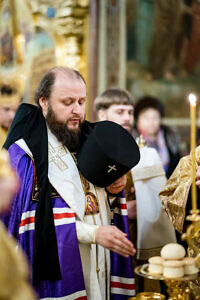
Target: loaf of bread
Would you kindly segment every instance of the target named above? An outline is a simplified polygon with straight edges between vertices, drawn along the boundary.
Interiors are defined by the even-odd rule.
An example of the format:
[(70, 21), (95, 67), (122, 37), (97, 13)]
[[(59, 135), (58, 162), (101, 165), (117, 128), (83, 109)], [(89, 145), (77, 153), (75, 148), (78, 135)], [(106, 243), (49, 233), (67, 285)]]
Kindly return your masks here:
[(163, 264), (164, 260), (163, 258), (159, 256), (157, 256), (149, 258), (149, 273), (153, 275), (160, 274), (164, 273), (163, 272)]
[(170, 243), (166, 245), (161, 249), (161, 257), (165, 259), (166, 260), (176, 260), (183, 259), (186, 253), (184, 247), (182, 245), (175, 243)]
[(183, 261), (175, 260), (166, 260), (163, 264), (164, 267), (163, 274), (166, 278), (179, 278), (184, 276), (184, 272)]
[(195, 263), (195, 259), (191, 257), (188, 257), (183, 259), (184, 269), (184, 274), (187, 275), (197, 274), (199, 270), (196, 266)]

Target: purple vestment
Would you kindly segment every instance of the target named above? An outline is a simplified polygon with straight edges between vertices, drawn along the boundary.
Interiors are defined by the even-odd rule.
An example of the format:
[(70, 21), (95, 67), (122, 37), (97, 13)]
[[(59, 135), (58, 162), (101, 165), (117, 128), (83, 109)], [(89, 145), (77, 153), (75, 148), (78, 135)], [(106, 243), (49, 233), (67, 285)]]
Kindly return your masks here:
[[(33, 285), (40, 299), (45, 299), (50, 298), (63, 300), (72, 299), (87, 299), (83, 275), (76, 230), (75, 217), (75, 213), (66, 203), (61, 197), (57, 196), (51, 198), (53, 210), (55, 227), (58, 247), (58, 252), (62, 278), (61, 280), (53, 281), (42, 281)], [(8, 216), (3, 216), (3, 220), (11, 234), (15, 236), (18, 242), (24, 250), (31, 265), (33, 262), (33, 250), (35, 219), (35, 213), (37, 205), (37, 200), (33, 200), (33, 184), (35, 177), (35, 169), (32, 159), (18, 145), (14, 144), (9, 147), (9, 152), (12, 166), (17, 172), (21, 182), (21, 187), (13, 202), (11, 212)], [(124, 258), (114, 253), (111, 253), (111, 299), (126, 299), (134, 295), (134, 281), (132, 271), (131, 259)], [(115, 225), (128, 234), (128, 221), (126, 211), (126, 205), (125, 201), (122, 197), (114, 215), (114, 221)]]
[[(135, 295), (135, 282), (133, 274), (133, 267), (132, 262), (130, 256), (128, 259), (113, 252), (111, 252), (111, 300), (119, 300), (126, 299)], [(128, 217), (127, 214), (127, 207), (124, 192), (122, 192), (122, 197), (118, 199), (117, 205), (114, 210), (114, 214), (113, 225), (117, 226), (120, 230), (126, 233), (129, 239)]]

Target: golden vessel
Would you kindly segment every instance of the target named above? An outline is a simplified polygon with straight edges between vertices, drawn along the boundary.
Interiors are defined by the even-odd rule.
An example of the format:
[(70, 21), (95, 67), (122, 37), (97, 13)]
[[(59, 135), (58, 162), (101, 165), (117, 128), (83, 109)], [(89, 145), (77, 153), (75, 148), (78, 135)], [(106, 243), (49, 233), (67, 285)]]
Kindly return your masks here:
[(137, 295), (136, 297), (132, 297), (128, 299), (131, 300), (151, 300), (155, 299), (160, 300), (165, 300), (166, 297), (163, 295), (159, 293), (153, 292), (142, 292), (138, 294)]
[[(198, 278), (198, 274), (184, 276), (180, 278), (169, 279), (168, 277), (167, 279), (162, 275), (155, 275), (150, 274), (148, 270), (149, 264), (145, 264), (135, 268), (135, 272), (139, 275), (149, 279), (160, 280), (164, 280), (164, 281), (167, 286), (167, 291), (169, 295), (169, 296), (168, 300), (178, 300), (176, 299), (185, 300), (190, 300), (191, 291), (188, 284), (190, 281), (195, 280)], [(159, 299), (159, 298), (140, 298), (139, 299)], [(150, 294), (151, 294), (152, 297), (154, 293), (150, 293), (149, 292), (149, 297), (150, 297)], [(135, 299), (138, 299), (137, 296)], [(162, 299), (164, 298), (160, 298), (161, 300)]]

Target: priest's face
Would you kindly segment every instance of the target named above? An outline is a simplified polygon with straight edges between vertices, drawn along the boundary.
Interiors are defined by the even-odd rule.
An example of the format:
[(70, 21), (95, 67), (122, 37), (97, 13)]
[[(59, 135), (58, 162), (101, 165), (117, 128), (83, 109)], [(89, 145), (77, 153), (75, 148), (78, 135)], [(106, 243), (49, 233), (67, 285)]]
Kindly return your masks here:
[(85, 116), (86, 86), (82, 79), (75, 76), (70, 76), (63, 72), (59, 72), (56, 76), (55, 82), (53, 86), (50, 98), (47, 100), (43, 106), (43, 113), (46, 119), (48, 125), (52, 132), (57, 136), (58, 140), (67, 146), (71, 151), (75, 151), (79, 142), (80, 131), (81, 125), (84, 122)]
[(86, 92), (86, 88), (85, 84), (81, 79), (74, 76), (73, 78), (63, 72), (57, 72), (55, 82), (53, 86), (50, 98), (47, 103), (47, 112), (50, 106), (57, 120), (65, 125), (66, 125), (67, 129), (75, 132), (79, 130), (79, 126), (83, 121), (85, 117), (85, 110)]
[(11, 125), (15, 115), (18, 105), (6, 105), (1, 107), (0, 108), (0, 126), (1, 126), (6, 129), (9, 129)]
[(131, 133), (133, 129), (134, 116), (133, 115), (133, 106), (128, 104), (124, 105), (125, 104), (113, 104), (107, 109), (103, 109), (99, 110), (98, 114), (98, 118), (100, 121), (109, 120), (107, 121), (112, 121), (119, 124), (120, 125), (125, 129)]

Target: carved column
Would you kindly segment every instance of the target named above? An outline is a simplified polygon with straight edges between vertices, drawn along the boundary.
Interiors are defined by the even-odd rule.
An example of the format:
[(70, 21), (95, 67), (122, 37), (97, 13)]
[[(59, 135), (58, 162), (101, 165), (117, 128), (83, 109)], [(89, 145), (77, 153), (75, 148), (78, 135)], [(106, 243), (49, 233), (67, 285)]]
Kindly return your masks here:
[(126, 8), (126, 0), (101, 0), (99, 8), (99, 37), (98, 60), (98, 93), (99, 93), (108, 88), (113, 87), (118, 87), (125, 88), (126, 84)]
[(91, 0), (90, 3), (90, 30), (89, 51), (89, 56), (90, 58), (88, 62), (88, 71), (89, 77), (88, 84), (89, 82), (88, 91), (90, 101), (88, 109), (88, 117), (90, 121), (95, 121), (96, 117), (94, 113), (93, 106), (93, 102), (95, 98), (97, 95), (97, 77), (98, 65), (97, 67), (98, 59), (98, 7), (99, 1), (97, 0)]

